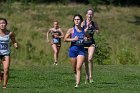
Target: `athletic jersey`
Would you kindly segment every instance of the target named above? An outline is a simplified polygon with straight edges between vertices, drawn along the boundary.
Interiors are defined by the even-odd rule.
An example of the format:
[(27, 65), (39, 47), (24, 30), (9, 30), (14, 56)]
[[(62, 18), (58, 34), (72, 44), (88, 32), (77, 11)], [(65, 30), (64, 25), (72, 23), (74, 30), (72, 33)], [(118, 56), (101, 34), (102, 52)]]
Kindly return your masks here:
[[(91, 44), (95, 43), (93, 36), (94, 34), (94, 30), (96, 30), (96, 28), (93, 21), (92, 20), (92, 24), (88, 29), (85, 34), (86, 38), (87, 36), (87, 41), (83, 42), (86, 44)], [(85, 20), (84, 24), (84, 28), (88, 27), (87, 26), (87, 22)]]
[(78, 40), (74, 41), (71, 42), (71, 45), (69, 49), (69, 56), (70, 58), (74, 58), (78, 56), (78, 55), (82, 55), (85, 56), (84, 42), (85, 32), (84, 33), (84, 29), (83, 27), (81, 32), (78, 32), (75, 27), (72, 29), (74, 29), (74, 33), (72, 35), (71, 33), (71, 38), (74, 38), (76, 35), (78, 38)]
[(75, 27), (73, 28), (74, 30), (74, 32), (71, 36), (71, 38), (75, 38), (73, 37), (78, 36), (78, 40), (74, 41), (71, 42), (71, 46), (75, 45), (79, 45), (77, 46), (81, 45), (79, 46), (84, 45), (84, 38), (85, 34), (84, 29), (83, 27), (81, 32), (78, 32)]
[(51, 31), (52, 36), (53, 40), (53, 43), (57, 44), (61, 43), (61, 38), (55, 38), (55, 35), (58, 36), (62, 35), (61, 34), (61, 32), (59, 31)]
[(10, 54), (9, 46), (10, 34), (8, 31), (5, 36), (0, 36), (0, 55), (3, 55)]

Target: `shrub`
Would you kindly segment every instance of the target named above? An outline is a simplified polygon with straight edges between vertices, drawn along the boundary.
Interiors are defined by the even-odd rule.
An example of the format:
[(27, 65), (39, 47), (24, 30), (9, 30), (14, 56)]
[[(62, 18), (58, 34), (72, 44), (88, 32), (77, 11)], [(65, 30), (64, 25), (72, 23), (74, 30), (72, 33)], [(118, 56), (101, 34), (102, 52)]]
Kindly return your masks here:
[(118, 59), (120, 63), (124, 65), (129, 64), (138, 64), (138, 62), (135, 57), (136, 56), (132, 53), (133, 52), (129, 50), (131, 49), (126, 48), (122, 48), (117, 56)]
[(96, 48), (94, 57), (95, 63), (99, 64), (100, 65), (111, 64), (110, 55), (111, 48), (107, 42), (106, 42), (105, 38), (101, 35), (99, 33), (99, 35), (95, 37), (96, 41)]

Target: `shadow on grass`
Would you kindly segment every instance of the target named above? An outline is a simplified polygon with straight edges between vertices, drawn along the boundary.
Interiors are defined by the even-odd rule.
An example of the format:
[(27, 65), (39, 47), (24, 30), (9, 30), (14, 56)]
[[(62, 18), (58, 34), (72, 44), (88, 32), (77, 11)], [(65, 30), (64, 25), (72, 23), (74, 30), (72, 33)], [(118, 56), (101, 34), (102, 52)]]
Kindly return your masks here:
[(109, 88), (118, 87), (118, 84), (114, 82), (103, 82), (101, 83), (96, 85), (95, 87), (100, 88)]
[(127, 75), (123, 78), (127, 81), (131, 81), (140, 80), (140, 76), (134, 75)]
[(46, 87), (44, 86), (34, 86), (36, 87), (30, 86), (12, 86), (9, 88), (18, 89), (33, 89), (31, 88), (36, 89), (44, 89)]
[(134, 16), (135, 20), (129, 20), (128, 23), (131, 23), (136, 25), (140, 25), (140, 16)]

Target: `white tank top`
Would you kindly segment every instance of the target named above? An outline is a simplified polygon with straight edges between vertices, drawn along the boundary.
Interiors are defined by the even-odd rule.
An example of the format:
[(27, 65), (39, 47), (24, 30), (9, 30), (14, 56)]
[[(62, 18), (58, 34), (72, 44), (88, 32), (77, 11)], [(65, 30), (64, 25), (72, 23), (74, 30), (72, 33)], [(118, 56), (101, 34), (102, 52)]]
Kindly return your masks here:
[(10, 32), (7, 32), (5, 36), (0, 36), (0, 55), (3, 55), (10, 54), (9, 46)]

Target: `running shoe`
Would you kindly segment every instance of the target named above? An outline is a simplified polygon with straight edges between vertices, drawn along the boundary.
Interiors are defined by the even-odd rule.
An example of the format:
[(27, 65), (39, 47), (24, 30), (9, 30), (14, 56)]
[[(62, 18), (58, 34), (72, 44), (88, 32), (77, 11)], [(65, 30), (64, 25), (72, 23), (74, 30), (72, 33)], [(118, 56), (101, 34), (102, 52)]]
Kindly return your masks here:
[(54, 65), (58, 65), (57, 62), (54, 62)]
[(91, 80), (90, 78), (89, 83), (93, 83), (94, 82), (92, 78)]
[(2, 88), (5, 89), (6, 89), (6, 85), (3, 85)]
[(76, 83), (75, 88), (78, 88), (80, 86), (77, 84)]

